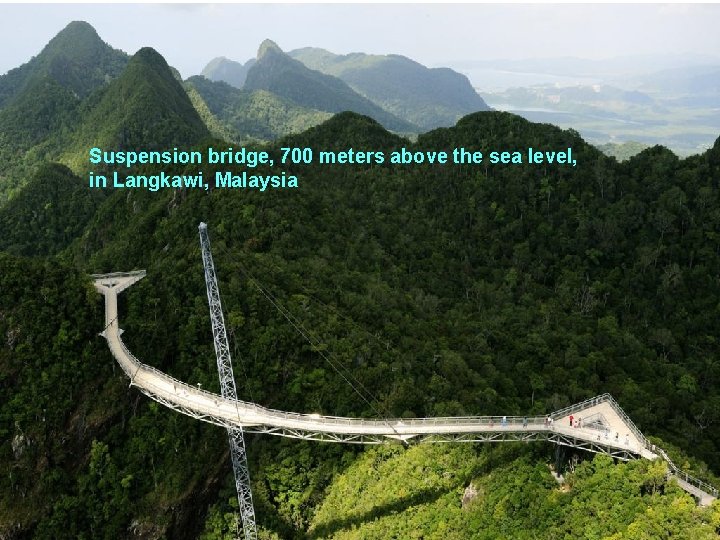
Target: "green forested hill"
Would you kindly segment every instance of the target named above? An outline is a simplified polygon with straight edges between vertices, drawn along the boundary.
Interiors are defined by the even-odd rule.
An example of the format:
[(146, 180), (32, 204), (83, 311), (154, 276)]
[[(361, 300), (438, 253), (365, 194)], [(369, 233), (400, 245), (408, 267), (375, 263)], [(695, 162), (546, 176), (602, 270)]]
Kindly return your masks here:
[(65, 167), (57, 164), (46, 164), (41, 166), (30, 181), (12, 202), (12, 204), (0, 208), (0, 229), (6, 233), (0, 238), (0, 251), (26, 256), (53, 255), (65, 249), (78, 236), (82, 233), (88, 222), (94, 215), (103, 197), (102, 191), (88, 189), (87, 181), (81, 180)]
[(664, 464), (642, 461), (616, 465), (605, 455), (580, 465), (567, 475), (567, 483), (559, 487), (541, 455), (526, 448), (500, 446), (481, 453), (471, 446), (425, 445), (403, 451), (398, 448), (370, 449), (333, 482), (327, 496), (314, 517), (309, 532), (309, 538), (360, 539), (409, 538), (494, 540), (498, 538), (526, 539), (591, 538), (638, 540), (659, 538), (716, 539), (720, 509), (700, 511), (680, 489), (664, 480)]
[(33, 173), (37, 163), (45, 159), (48, 153), (43, 147), (48, 141), (53, 139), (59, 133), (67, 133), (76, 120), (80, 103), (71, 91), (52, 79), (43, 79), (32, 84), (9, 106), (0, 110), (0, 207), (9, 194), (17, 191)]
[(251, 92), (235, 88), (224, 82), (214, 82), (203, 77), (196, 76), (188, 79), (186, 83), (190, 97), (198, 111), (204, 111), (206, 124), (214, 128), (214, 135), (234, 141), (258, 140), (269, 141), (288, 134), (298, 132), (320, 123), (331, 117), (329, 113), (302, 107), (265, 90), (258, 90)]
[[(715, 348), (720, 300), (720, 141), (703, 155), (681, 160), (662, 147), (651, 148), (620, 164), (583, 142), (576, 133), (529, 122), (508, 113), (486, 112), (466, 116), (455, 127), (431, 131), (412, 143), (388, 132), (372, 119), (347, 112), (267, 148), (291, 145), (354, 150), (525, 149), (572, 149), (578, 167), (513, 165), (299, 166), (287, 169), (300, 177), (299, 189), (267, 191), (112, 191), (88, 200), (67, 170), (53, 165), (44, 169), (57, 193), (42, 193), (39, 176), (0, 213), (4, 227), (13, 231), (0, 263), (0, 471), (0, 534), (9, 538), (218, 538), (228, 533), (234, 493), (225, 432), (160, 407), (129, 387), (100, 337), (103, 300), (89, 286), (88, 273), (147, 268), (147, 277), (122, 295), (120, 309), (126, 344), (144, 361), (190, 383), (217, 391), (218, 385), (197, 236), (197, 223), (208, 222), (235, 361), (239, 394), (273, 408), (340, 415), (377, 415), (318, 354), (320, 349), (371, 389), (373, 406), (384, 414), (410, 416), (544, 413), (602, 392), (611, 392), (642, 430), (682, 450), (678, 463), (712, 482), (719, 470), (720, 370)], [(263, 538), (493, 537), (524, 538), (655, 538), (669, 530), (679, 538), (710, 538), (719, 531), (718, 505), (703, 511), (663, 477), (662, 464), (636, 463), (614, 467), (604, 457), (580, 464), (561, 487), (546, 472), (554, 452), (550, 445), (508, 446), (508, 450), (453, 446), (371, 450), (253, 436), (248, 438), (255, 504)], [(164, 140), (172, 121), (153, 130), (133, 129), (146, 104), (187, 112), (189, 100), (153, 50), (141, 50), (118, 80), (89, 98), (108, 114), (108, 133), (131, 133), (135, 142)], [(311, 346), (264, 297), (251, 275), (317, 339)], [(191, 136), (205, 134), (189, 112), (178, 120)], [(479, 494), (465, 510), (458, 509), (462, 492), (472, 482)], [(139, 92), (122, 101), (130, 76)], [(73, 133), (89, 137), (91, 122)], [(25, 259), (15, 253), (56, 256)]]
[(82, 117), (76, 128), (62, 147), (61, 159), (78, 170), (87, 169), (87, 151), (96, 146), (104, 149), (131, 148), (146, 150), (161, 150), (183, 144), (193, 144), (209, 136), (209, 131), (194, 108), (181, 83), (177, 81), (163, 57), (153, 49), (145, 47), (139, 50), (131, 59), (122, 75), (93, 96), (84, 104)]
[(69, 24), (48, 43), (40, 53), (25, 64), (0, 77), (0, 108), (11, 103), (13, 99), (30, 85), (44, 79), (51, 79), (80, 97), (86, 96), (120, 74), (128, 60), (128, 56), (121, 51), (114, 49), (102, 41), (92, 26), (85, 22), (76, 21)]
[[(0, 110), (0, 202), (27, 182), (34, 173), (38, 163), (51, 160), (63, 162), (78, 174), (87, 174), (87, 152), (91, 147), (159, 149), (178, 144), (192, 144), (209, 136), (208, 129), (194, 108), (181, 83), (177, 81), (163, 57), (151, 48), (142, 48), (128, 61), (120, 75), (110, 79), (83, 99), (70, 87), (53, 77), (40, 78), (23, 89), (8, 106)], [(73, 33), (67, 40), (78, 37)], [(48, 46), (38, 58), (47, 53)]]
[(128, 56), (104, 43), (89, 24), (82, 22), (72, 22), (49, 42), (40, 53), (25, 64), (0, 77), (0, 203), (33, 173), (34, 165), (40, 160), (57, 157), (55, 141), (66, 136), (77, 123), (80, 106), (83, 100), (115, 78), (123, 71), (128, 61)]
[[(472, 112), (489, 110), (488, 106), (472, 86), (466, 77), (448, 68), (428, 68), (408, 58), (397, 55), (371, 55), (360, 53), (337, 55), (323, 49), (307, 47), (290, 51), (287, 56), (299, 61), (311, 71), (303, 70), (285, 60), (284, 72), (274, 65), (272, 75), (275, 79), (273, 91), (314, 108), (334, 112), (345, 109), (370, 115), (388, 125), (384, 119), (376, 116), (377, 110), (370, 110), (365, 102), (359, 109), (356, 95), (349, 101), (350, 89), (386, 111), (424, 131), (441, 126), (451, 126), (461, 117)], [(202, 75), (213, 81), (222, 81), (239, 89), (244, 87), (248, 73), (257, 60), (253, 59), (244, 64), (220, 57), (212, 60), (202, 71)], [(318, 91), (327, 92), (330, 85), (333, 95), (324, 95), (323, 99), (307, 103)], [(339, 99), (339, 93), (343, 94), (343, 105), (329, 109), (325, 108)], [(269, 88), (268, 74), (263, 74), (262, 88)], [(250, 85), (258, 85), (258, 73), (251, 77)], [(350, 86), (344, 88), (334, 79), (338, 79)], [(319, 86), (327, 87), (320, 91)], [(323, 78), (320, 74), (331, 76)], [(401, 131), (409, 130), (405, 126)]]
[(489, 110), (488, 106), (472, 86), (467, 77), (448, 68), (438, 68), (430, 69), (408, 58), (398, 55), (371, 55), (360, 53), (344, 55), (335, 55), (326, 50), (308, 47), (287, 53), (312, 69), (338, 77), (364, 96), (396, 115), (420, 127), (423, 131), (442, 126), (452, 126), (460, 117), (473, 112)]
[[(219, 470), (206, 464), (222, 459), (226, 441), (221, 433), (177, 415), (165, 415), (165, 411), (143, 401), (114, 366), (105, 343), (97, 337), (104, 308), (84, 273), (54, 260), (21, 259), (0, 252), (0, 331), (3, 337), (0, 355), (0, 457), (4, 473), (0, 478), (0, 533), (5, 538), (82, 539), (145, 537), (193, 538), (199, 525), (192, 507), (203, 508), (216, 487)], [(183, 503), (183, 512), (178, 512), (177, 505)]]
[(340, 79), (308, 68), (303, 64), (287, 55), (273, 41), (265, 40), (260, 46), (257, 59), (248, 72), (243, 88), (250, 91), (257, 90), (266, 90), (288, 99), (301, 106), (322, 111), (334, 113), (345, 111), (350, 111), (371, 116), (388, 129), (399, 132), (418, 132), (417, 127), (385, 110), (356, 92)]

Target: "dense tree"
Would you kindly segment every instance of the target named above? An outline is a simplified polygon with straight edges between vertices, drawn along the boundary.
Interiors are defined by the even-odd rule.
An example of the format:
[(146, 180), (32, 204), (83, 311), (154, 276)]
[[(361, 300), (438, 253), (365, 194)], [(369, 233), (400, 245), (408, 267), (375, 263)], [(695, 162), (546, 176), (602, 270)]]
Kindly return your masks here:
[[(111, 191), (87, 206), (63, 168), (49, 168), (69, 183), (51, 203), (72, 213), (50, 222), (48, 243), (36, 253), (58, 253), (52, 260), (0, 256), (0, 370), (1, 460), (12, 474), (2, 478), (0, 530), (18, 529), (48, 539), (65, 520), (74, 524), (62, 534), (82, 539), (128, 534), (196, 538), (210, 509), (205, 535), (227, 533), (232, 487), (224, 432), (162, 408), (128, 387), (96, 334), (102, 321), (101, 297), (90, 289), (87, 273), (147, 268), (148, 276), (120, 297), (125, 341), (145, 361), (188, 382), (216, 391), (218, 386), (196, 235), (198, 221), (209, 222), (229, 329), (233, 339), (239, 394), (273, 408), (354, 416), (544, 413), (601, 392), (611, 392), (643, 430), (685, 451), (678, 463), (713, 481), (718, 469), (719, 365), (715, 358), (720, 266), (718, 200), (720, 145), (700, 156), (680, 161), (664, 148), (651, 148), (620, 165), (584, 143), (576, 134), (501, 113), (479, 113), (411, 142), (388, 133), (369, 118), (347, 113), (267, 148), (276, 158), (278, 146), (390, 151), (404, 147), (414, 150), (564, 149), (571, 146), (579, 166), (535, 165), (287, 165), (301, 179), (298, 190)], [(331, 518), (336, 476), (358, 459), (346, 449), (325, 445), (249, 438), (252, 477), (263, 535), (332, 535), (375, 535), (464, 537), (493, 525), (496, 534), (525, 539), (529, 523), (541, 523), (548, 537), (644, 537), (669, 518), (668, 529), (709, 537), (718, 526), (715, 514), (699, 511), (649, 462), (616, 467), (601, 458), (579, 466), (569, 478), (570, 493), (558, 492), (547, 473), (548, 447), (514, 455), (515, 463), (484, 465), (485, 455), (472, 448), (386, 449), (359, 457), (378, 460), (376, 481), (387, 451), (400, 471), (424, 459), (426, 486), (410, 481), (375, 490), (352, 485), (365, 500)], [(24, 209), (8, 207), (4, 225), (14, 231), (12, 246), (32, 246), (36, 238)], [(460, 513), (459, 492), (472, 482), (489, 486), (477, 512)], [(338, 372), (368, 389), (361, 398)], [(268, 295), (285, 308), (287, 317), (268, 302)], [(43, 200), (30, 187), (27, 201)], [(213, 178), (213, 166), (202, 166), (206, 178)], [(304, 339), (287, 318), (306, 330)], [(497, 478), (514, 480), (496, 487)]]

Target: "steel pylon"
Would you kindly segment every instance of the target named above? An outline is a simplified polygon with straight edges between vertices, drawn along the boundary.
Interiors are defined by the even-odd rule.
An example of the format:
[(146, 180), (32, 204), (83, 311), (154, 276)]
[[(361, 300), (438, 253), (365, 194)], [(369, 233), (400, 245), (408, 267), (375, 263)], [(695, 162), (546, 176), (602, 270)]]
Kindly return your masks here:
[[(217, 281), (206, 224), (202, 221), (199, 225), (199, 231), (208, 301), (220, 383), (221, 395), (225, 398), (237, 400), (237, 394), (229, 347)], [(257, 540), (257, 531), (243, 431), (241, 427), (227, 428), (240, 513), (245, 540)]]

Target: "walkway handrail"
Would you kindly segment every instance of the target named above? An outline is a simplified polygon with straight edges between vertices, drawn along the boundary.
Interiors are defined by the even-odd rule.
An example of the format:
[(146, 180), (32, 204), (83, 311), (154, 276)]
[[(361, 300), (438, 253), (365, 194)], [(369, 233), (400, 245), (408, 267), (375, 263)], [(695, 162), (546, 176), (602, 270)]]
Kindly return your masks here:
[[(413, 426), (433, 424), (455, 424), (504, 425), (541, 424), (545, 425), (546, 416), (454, 416), (456, 417), (387, 418), (388, 422), (397, 424), (399, 422), (407, 426)], [(246, 408), (281, 418), (294, 419), (309, 418), (316, 422), (339, 423), (345, 423), (349, 425), (387, 425), (384, 420), (378, 420), (327, 415), (317, 415), (306, 413), (300, 413), (278, 410), (262, 406), (252, 402), (237, 400), (237, 403)], [(176, 378), (156, 368), (141, 362), (127, 347), (122, 339), (118, 335), (118, 341), (123, 351), (132, 362), (135, 368), (129, 372), (125, 370), (132, 383), (138, 371), (155, 373), (159, 377), (170, 381), (179, 388), (184, 388), (197, 395), (202, 395), (215, 401), (228, 401), (217, 394), (191, 385)]]
[(615, 400), (608, 392), (600, 395), (587, 399), (585, 401), (571, 405), (553, 412), (549, 415), (555, 420), (567, 416), (573, 413), (604, 402), (608, 402), (613, 408), (620, 418), (625, 422), (627, 426), (640, 443), (643, 448), (649, 449), (650, 443), (629, 417)]
[(550, 416), (555, 420), (567, 416), (572, 413), (606, 401), (611, 397), (609, 393), (605, 393), (598, 396), (586, 399), (586, 400), (557, 410), (550, 413)]
[(671, 474), (698, 488), (703, 491), (710, 494), (715, 497), (719, 496), (720, 492), (717, 488), (701, 480), (678, 468), (662, 448), (656, 447), (656, 451), (661, 455), (668, 465)]
[[(100, 292), (114, 299), (111, 303), (106, 299), (106, 326), (102, 334), (108, 341), (119, 364), (132, 383), (149, 396), (170, 407), (195, 417), (221, 425), (231, 424), (288, 429), (286, 436), (297, 436), (292, 430), (318, 431), (325, 433), (349, 434), (355, 436), (376, 435), (380, 438), (411, 438), (419, 435), (457, 433), (475, 433), (476, 428), (484, 427), (488, 431), (502, 433), (509, 427), (508, 432), (527, 432), (548, 435), (549, 441), (553, 435), (562, 437), (562, 428), (553, 426), (553, 422), (577, 411), (585, 410), (606, 402), (639, 442), (639, 452), (630, 446), (605, 443), (607, 446), (654, 459), (656, 451), (668, 465), (669, 474), (682, 481), (681, 487), (702, 500), (706, 496), (717, 498), (720, 492), (716, 487), (679, 469), (663, 449), (651, 444), (609, 393), (602, 394), (545, 415), (535, 416), (471, 416), (449, 417), (369, 419), (332, 416), (315, 413), (298, 413), (271, 409), (252, 402), (225, 398), (220, 395), (186, 383), (140, 361), (127, 347), (120, 336), (121, 332), (117, 318), (116, 295), (138, 279), (122, 281), (123, 278), (140, 278), (145, 275), (144, 271), (134, 272), (92, 276), (98, 279), (117, 278), (120, 282), (104, 284), (113, 289)], [(337, 442), (362, 442), (361, 439), (338, 440)], [(113, 347), (113, 343), (120, 349), (121, 354)], [(244, 416), (240, 414), (240, 408), (244, 409)], [(649, 451), (643, 454), (643, 448)]]
[[(609, 394), (602, 394), (575, 405), (556, 411), (549, 416), (553, 418), (561, 418), (573, 412), (604, 402), (610, 402), (637, 438), (647, 448), (654, 446), (653, 450), (661, 455), (668, 465), (671, 474), (715, 497), (719, 497), (719, 490), (713, 486), (678, 468), (663, 449), (650, 444), (616, 402)], [(530, 417), (514, 416), (465, 416), (461, 417), (401, 418), (389, 418), (388, 422), (396, 424), (400, 422), (407, 426), (416, 426), (432, 424), (471, 424), (507, 426), (524, 424), (531, 425), (545, 424), (547, 416), (534, 416)], [(310, 418), (317, 422), (372, 426), (385, 425), (385, 421), (324, 415), (297, 413), (272, 409), (249, 402), (237, 400), (244, 407), (262, 413), (290, 420), (295, 419)], [(225, 399), (215, 393), (195, 387), (149, 365), (142, 363), (127, 347), (119, 336), (118, 341), (123, 351), (132, 362), (136, 369), (129, 372), (125, 370), (132, 382), (138, 371), (152, 372), (165, 379), (171, 381), (179, 388), (184, 388), (197, 395), (202, 395), (215, 401)]]
[(603, 394), (603, 396), (607, 396), (607, 400), (615, 410), (617, 414), (621, 417), (644, 448), (649, 449), (650, 443), (630, 418), (624, 411), (613, 397), (609, 394)]

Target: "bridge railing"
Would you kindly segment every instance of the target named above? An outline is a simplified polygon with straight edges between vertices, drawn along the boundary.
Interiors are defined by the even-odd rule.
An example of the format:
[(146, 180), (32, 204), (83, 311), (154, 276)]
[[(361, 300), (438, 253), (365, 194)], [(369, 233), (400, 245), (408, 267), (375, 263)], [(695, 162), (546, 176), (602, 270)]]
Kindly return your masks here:
[(140, 276), (145, 277), (146, 273), (146, 270), (134, 270), (136, 271), (120, 272), (116, 272), (101, 274), (90, 274), (90, 277), (96, 280), (113, 278), (128, 277), (135, 277)]
[(603, 394), (603, 396), (607, 396), (607, 401), (611, 404), (614, 409), (638, 440), (644, 448), (650, 449), (651, 443), (646, 438), (635, 424), (610, 394)]
[[(257, 414), (288, 420), (307, 421), (328, 425), (334, 425), (399, 428), (400, 427), (423, 427), (441, 425), (447, 426), (458, 425), (470, 425), (505, 428), (521, 426), (532, 427), (535, 431), (540, 424), (544, 429), (551, 430), (552, 426), (547, 424), (547, 416), (477, 416), (414, 418), (390, 418), (382, 420), (360, 419), (325, 415), (297, 413), (277, 410), (263, 407), (251, 402), (228, 400), (215, 393), (192, 386), (140, 361), (126, 346), (118, 334), (118, 341), (123, 352), (131, 361), (135, 369), (131, 372), (125, 370), (132, 382), (139, 371), (151, 372), (156, 376), (173, 384), (176, 389), (175, 394), (179, 394), (178, 389), (190, 394), (202, 396), (217, 403), (222, 401), (234, 407), (240, 406)], [(650, 444), (633, 424), (609, 394), (604, 394), (558, 411), (549, 416), (561, 418), (571, 413), (605, 401), (610, 401), (639, 440), (647, 447), (651, 446), (667, 462), (670, 473), (702, 491), (715, 497), (719, 496), (718, 489), (678, 468), (663, 449)], [(163, 390), (160, 386), (150, 384), (158, 390)]]
[[(386, 426), (393, 428), (402, 427), (418, 427), (432, 425), (476, 425), (504, 427), (515, 426), (531, 426), (535, 429), (541, 425), (545, 428), (551, 428), (546, 422), (546, 416), (466, 416), (419, 418), (400, 418), (370, 419), (354, 418), (308, 413), (299, 413), (278, 410), (261, 406), (251, 402), (228, 400), (215, 393), (193, 386), (142, 362), (130, 351), (118, 335), (117, 339), (123, 352), (130, 360), (133, 365), (133, 369), (124, 371), (133, 382), (139, 371), (150, 372), (159, 378), (168, 381), (177, 389), (174, 393), (178, 394), (182, 391), (217, 402), (222, 401), (233, 407), (239, 406), (246, 410), (262, 415), (289, 420), (311, 421), (315, 423), (336, 425), (357, 426), (362, 425), (379, 427)], [(160, 386), (152, 385), (157, 390), (162, 390)]]
[[(370, 420), (314, 414), (306, 414), (275, 410), (260, 406), (254, 403), (237, 400), (228, 400), (217, 394), (192, 386), (140, 361), (126, 346), (118, 332), (116, 337), (120, 347), (133, 366), (129, 370), (121, 361), (121, 367), (133, 384), (139, 370), (151, 372), (157, 377), (173, 384), (177, 396), (177, 389), (183, 389), (189, 395), (201, 396), (217, 404), (222, 401), (233, 407), (242, 407), (257, 414), (290, 420), (310, 421), (325, 424), (355, 426), (386, 426), (391, 428), (436, 425), (477, 425), (506, 427), (521, 425), (536, 430), (538, 425), (542, 424), (544, 429), (549, 431), (553, 429), (552, 424), (548, 424), (548, 418), (555, 420), (604, 402), (608, 402), (631, 430), (642, 446), (660, 454), (667, 464), (671, 474), (704, 492), (715, 497), (719, 496), (718, 489), (678, 468), (663, 449), (651, 444), (644, 436), (610, 394), (606, 393), (555, 411), (549, 415), (537, 416), (474, 416), (419, 418), (390, 418), (379, 420)], [(102, 277), (137, 275), (145, 274), (141, 272), (107, 274)], [(160, 392), (162, 388), (156, 385), (152, 385)]]
[(669, 471), (672, 475), (683, 480), (689, 484), (715, 497), (719, 496), (720, 492), (717, 488), (701, 480), (678, 468), (662, 448), (656, 447), (656, 451), (661, 455), (668, 465)]
[(646, 438), (620, 406), (610, 394), (606, 393), (554, 412), (551, 416), (556, 419), (604, 402), (608, 402), (625, 423), (641, 444), (645, 448), (659, 454), (667, 463), (671, 474), (683, 480), (689, 484), (715, 497), (719, 497), (719, 490), (713, 486), (701, 480), (678, 468), (663, 449), (653, 444)]
[[(251, 402), (227, 400), (215, 393), (195, 387), (153, 367), (143, 363), (130, 351), (118, 334), (117, 338), (123, 352), (130, 360), (134, 367), (133, 371), (124, 370), (132, 382), (140, 370), (153, 373), (158, 377), (172, 383), (176, 389), (182, 389), (189, 394), (199, 395), (215, 402), (223, 401), (234, 407), (239, 406), (259, 414), (287, 420), (308, 421), (329, 425), (380, 427), (386, 426), (391, 428), (406, 427), (422, 427), (430, 425), (478, 425), (490, 427), (531, 426), (535, 429), (541, 424), (546, 429), (552, 429), (547, 423), (548, 416), (474, 416), (415, 418), (391, 418), (379, 420), (352, 418), (327, 415), (295, 413), (267, 408)], [(550, 415), (554, 420), (603, 402), (610, 402), (638, 439), (647, 448), (651, 448), (661, 455), (668, 465), (671, 474), (713, 496), (718, 497), (718, 489), (678, 468), (663, 449), (650, 444), (616, 402), (609, 394), (603, 394), (566, 408), (556, 411)], [(162, 389), (158, 386), (154, 385), (158, 391)]]
[[(397, 428), (402, 427), (425, 427), (429, 425), (476, 425), (494, 427), (526, 426), (536, 430), (540, 423), (546, 429), (552, 429), (546, 422), (546, 416), (523, 417), (517, 416), (477, 416), (414, 418), (389, 418), (385, 420), (377, 420), (288, 412), (263, 407), (251, 402), (226, 400), (219, 395), (193, 386), (179, 380), (151, 366), (142, 363), (130, 352), (121, 340), (119, 340), (122, 348), (138, 369), (153, 373), (157, 376), (171, 382), (177, 389), (183, 389), (190, 394), (201, 395), (216, 402), (223, 401), (232, 406), (242, 406), (245, 410), (249, 409), (259, 415), (264, 415), (287, 420), (307, 421), (328, 425), (336, 425)], [(678, 468), (663, 449), (649, 444), (643, 436), (641, 442), (651, 447), (667, 462), (670, 473), (702, 491), (715, 497), (719, 495), (718, 489)], [(160, 386), (151, 385), (160, 390)], [(562, 418), (568, 414), (561, 414)]]
[[(215, 401), (226, 401), (234, 406), (235, 402), (224, 398), (218, 394), (193, 386), (149, 365), (143, 363), (129, 350), (118, 334), (118, 341), (124, 354), (128, 356), (135, 367), (131, 372), (125, 371), (133, 384), (138, 371), (151, 372), (161, 379), (169, 381), (178, 389), (183, 389), (189, 393), (202, 396)], [(247, 408), (252, 408), (260, 411), (263, 408), (253, 403), (237, 400), (237, 404)], [(153, 385), (159, 390), (160, 387)]]
[[(222, 400), (233, 407), (237, 405), (264, 415), (280, 418), (296, 420), (311, 420), (317, 423), (353, 425), (363, 425), (381, 426), (390, 424), (391, 426), (464, 425), (470, 424), (495, 426), (535, 425), (542, 424), (547, 427), (545, 423), (547, 416), (465, 416), (445, 417), (366, 419), (283, 411), (265, 407), (253, 403), (240, 400), (228, 400), (217, 394), (191, 385), (140, 361), (127, 347), (118, 334), (117, 340), (123, 352), (130, 360), (133, 365), (134, 369), (125, 372), (133, 382), (139, 371), (151, 372), (159, 378), (172, 383), (175, 387), (217, 402)], [(153, 385), (159, 390), (159, 386)]]
[(578, 411), (582, 410), (613, 399), (608, 392), (585, 400), (557, 410), (549, 414), (556, 420)]
[(615, 400), (609, 393), (605, 393), (586, 400), (555, 411), (550, 414), (555, 420), (569, 415), (575, 412), (581, 411), (593, 406), (606, 402), (610, 404), (618, 415), (637, 439), (643, 448), (650, 448), (651, 444)]
[[(252, 402), (228, 400), (215, 393), (194, 386), (179, 380), (164, 372), (141, 362), (126, 346), (119, 335), (117, 339), (124, 353), (131, 361), (134, 367), (127, 375), (133, 381), (139, 371), (153, 373), (156, 378), (166, 381), (174, 386), (174, 394), (182, 397), (182, 393), (198, 396), (216, 404), (223, 403), (233, 408), (240, 407), (246, 412), (265, 417), (264, 423), (276, 421), (294, 421), (331, 426), (387, 428), (391, 431), (402, 428), (419, 428), (431, 426), (476, 426), (501, 430), (505, 428), (514, 429), (525, 427), (534, 431), (555, 431), (555, 426), (546, 422), (552, 415), (536, 416), (463, 416), (447, 417), (366, 419), (283, 411), (261, 406)], [(167, 390), (150, 382), (149, 384), (158, 392), (166, 392)]]

